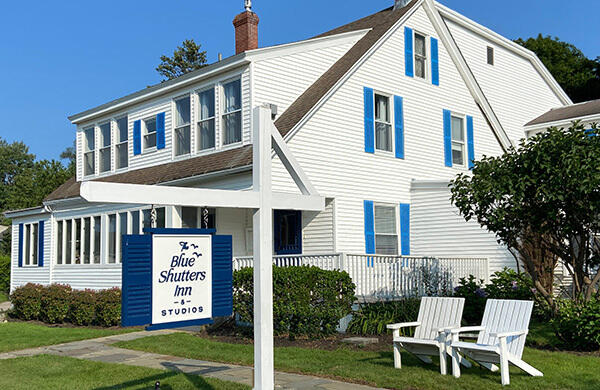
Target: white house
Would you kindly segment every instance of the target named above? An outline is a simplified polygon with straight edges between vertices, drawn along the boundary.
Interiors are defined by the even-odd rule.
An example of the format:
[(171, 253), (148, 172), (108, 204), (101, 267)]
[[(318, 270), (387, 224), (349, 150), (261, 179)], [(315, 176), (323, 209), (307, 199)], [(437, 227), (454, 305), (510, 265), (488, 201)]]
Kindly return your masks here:
[[(396, 1), (393, 7), (303, 41), (263, 48), (257, 46), (258, 16), (249, 10), (235, 17), (237, 54), (201, 69), (69, 117), (77, 127), (77, 175), (47, 197), (39, 208), (7, 212), (12, 221), (12, 288), (28, 282), (69, 284), (75, 288), (106, 288), (120, 285), (120, 235), (138, 234), (152, 223), (152, 205), (90, 204), (80, 196), (80, 183), (90, 181), (246, 190), (252, 187), (252, 108), (270, 103), (276, 126), (319, 193), (327, 198), (324, 212), (275, 211), (274, 250), (278, 255), (325, 260), (351, 258), (365, 263), (381, 254), (386, 259), (427, 256), (472, 259), (462, 276), (479, 267), (487, 274), (516, 263), (510, 254), (474, 222), (466, 223), (449, 201), (448, 182), (459, 173), (469, 171), (471, 161), (485, 155), (497, 155), (526, 136), (526, 124), (552, 108), (573, 104), (534, 53), (432, 0)], [(176, 206), (155, 208), (156, 227), (216, 227), (218, 234), (232, 234), (235, 258), (252, 254), (252, 210), (187, 208)], [(299, 192), (279, 160), (273, 157), (273, 187), (276, 192)]]
[(576, 104), (554, 108), (529, 122), (525, 126), (525, 131), (528, 138), (540, 132), (544, 131), (550, 127), (567, 128), (575, 122), (578, 122), (587, 129), (595, 125), (600, 125), (600, 100), (594, 100)]

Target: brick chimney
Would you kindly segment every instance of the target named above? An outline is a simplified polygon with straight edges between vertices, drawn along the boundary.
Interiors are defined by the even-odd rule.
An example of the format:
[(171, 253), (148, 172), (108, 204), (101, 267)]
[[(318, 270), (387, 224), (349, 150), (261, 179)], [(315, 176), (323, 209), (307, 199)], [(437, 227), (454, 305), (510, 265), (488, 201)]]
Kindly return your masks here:
[(246, 0), (246, 10), (240, 14), (236, 16), (233, 22), (235, 29), (236, 50), (236, 54), (251, 50), (258, 48), (258, 30), (259, 18), (251, 9), (251, 1)]

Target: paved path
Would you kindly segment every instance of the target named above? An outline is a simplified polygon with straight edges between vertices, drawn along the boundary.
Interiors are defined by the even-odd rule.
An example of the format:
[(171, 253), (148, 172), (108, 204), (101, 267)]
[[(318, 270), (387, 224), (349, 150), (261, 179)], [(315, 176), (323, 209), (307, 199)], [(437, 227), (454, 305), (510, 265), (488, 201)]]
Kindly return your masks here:
[[(44, 354), (63, 356), (96, 361), (171, 370), (245, 384), (252, 386), (253, 371), (250, 367), (204, 361), (118, 348), (111, 345), (121, 341), (127, 341), (150, 336), (172, 333), (175, 331), (165, 330), (167, 331), (137, 332), (111, 336), (100, 338), (10, 352), (0, 354), (0, 360)], [(275, 376), (276, 388), (281, 389), (311, 389), (334, 390), (372, 390), (372, 387), (347, 383), (326, 379), (302, 375), (277, 372)]]

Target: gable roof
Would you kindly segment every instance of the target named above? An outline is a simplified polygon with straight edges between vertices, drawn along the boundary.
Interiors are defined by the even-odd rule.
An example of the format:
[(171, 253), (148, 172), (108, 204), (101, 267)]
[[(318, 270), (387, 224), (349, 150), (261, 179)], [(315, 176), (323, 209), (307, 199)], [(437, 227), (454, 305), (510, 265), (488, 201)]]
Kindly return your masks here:
[(547, 112), (527, 123), (525, 126), (529, 126), (542, 124), (571, 119), (575, 120), (576, 119), (592, 115), (600, 115), (600, 99), (595, 100), (553, 109)]

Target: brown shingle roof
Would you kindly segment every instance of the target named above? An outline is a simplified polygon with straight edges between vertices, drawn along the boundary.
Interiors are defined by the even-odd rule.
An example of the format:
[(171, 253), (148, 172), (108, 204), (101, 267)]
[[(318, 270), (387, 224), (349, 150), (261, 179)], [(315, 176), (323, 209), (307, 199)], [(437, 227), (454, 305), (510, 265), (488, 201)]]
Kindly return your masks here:
[[(418, 0), (414, 0), (405, 7), (394, 11), (392, 7), (322, 34), (316, 37), (323, 37), (348, 32), (368, 29), (372, 29), (362, 38), (312, 85), (276, 120), (275, 124), (283, 136), (290, 132), (305, 116), (312, 109), (370, 48), (402, 17), (413, 7)], [(245, 147), (146, 168), (135, 170), (98, 179), (95, 181), (152, 185), (224, 170), (252, 165), (252, 146)], [(46, 197), (45, 201), (49, 201), (79, 197), (80, 183), (72, 178)]]
[(596, 114), (600, 114), (600, 99), (572, 105), (553, 109), (526, 124), (526, 126), (548, 123), (562, 120), (573, 119)]

